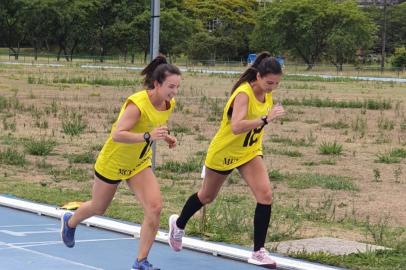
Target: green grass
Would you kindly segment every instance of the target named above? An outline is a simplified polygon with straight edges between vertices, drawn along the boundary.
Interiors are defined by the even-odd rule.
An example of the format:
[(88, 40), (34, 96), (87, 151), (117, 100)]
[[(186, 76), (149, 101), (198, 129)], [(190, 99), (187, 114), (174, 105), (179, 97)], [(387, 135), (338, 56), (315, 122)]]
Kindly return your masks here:
[(27, 161), (24, 154), (17, 151), (17, 150), (9, 148), (5, 149), (7, 150), (0, 150), (0, 164), (12, 165), (19, 166), (24, 166), (27, 162)]
[(313, 187), (319, 187), (334, 190), (343, 190), (356, 191), (357, 189), (356, 185), (352, 181), (349, 177), (338, 176), (334, 175), (325, 175), (306, 173), (297, 174), (289, 175), (288, 179), (288, 183), (289, 187), (300, 189), (305, 189)]
[(101, 77), (92, 77), (94, 78), (86, 77), (61, 77), (47, 78), (33, 77), (29, 76), (27, 80), (29, 84), (48, 84), (52, 83), (73, 84), (83, 84), (94, 85), (117, 86), (135, 86), (140, 84), (140, 79), (133, 79), (131, 80), (123, 78), (124, 79), (113, 79)]
[(192, 172), (200, 172), (200, 171), (202, 167), (202, 158), (198, 157), (193, 157), (184, 162), (175, 161), (171, 160), (167, 161), (161, 165), (157, 167), (158, 172), (159, 171), (168, 171), (174, 173), (180, 173), (180, 174)]
[(341, 176), (333, 175), (325, 175), (314, 173), (299, 173), (295, 174), (289, 173), (284, 174), (278, 170), (273, 170), (267, 173), (271, 181), (286, 181), (289, 187), (300, 189), (305, 189), (315, 187), (319, 187), (327, 189), (336, 190), (342, 190), (357, 191), (358, 189), (350, 177)]
[(278, 170), (272, 170), (268, 172), (268, 174), (270, 181), (282, 181), (285, 177), (285, 175)]
[(403, 243), (391, 250), (385, 250), (371, 251), (364, 253), (357, 253), (341, 256), (333, 255), (321, 252), (315, 253), (308, 253), (304, 252), (290, 253), (289, 256), (310, 261), (342, 267), (355, 270), (404, 270), (406, 265), (406, 243)]
[(381, 153), (376, 155), (377, 159), (376, 158), (375, 162), (380, 163), (384, 163), (388, 164), (395, 163), (400, 163), (401, 159), (406, 158), (406, 150), (402, 148), (396, 148), (386, 153), (381, 154)]
[(74, 112), (70, 113), (69, 113), (63, 117), (62, 121), (62, 125), (63, 133), (64, 133), (71, 136), (77, 136), (83, 133), (86, 127), (87, 127), (87, 123), (82, 119), (82, 115), (78, 113)]
[(79, 168), (70, 166), (68, 167), (60, 170), (60, 169), (51, 168), (48, 173), (53, 177), (53, 181), (58, 182), (62, 181), (63, 180), (74, 180), (79, 182), (83, 182), (91, 180), (92, 178), (90, 175), (88, 170), (81, 168)]
[(93, 164), (96, 160), (95, 155), (90, 151), (86, 152), (77, 154), (70, 154), (66, 155), (70, 163), (78, 163)]
[(55, 140), (42, 137), (38, 139), (36, 138), (29, 138), (22, 140), (25, 142), (23, 142), (25, 149), (29, 154), (39, 156), (45, 156), (50, 154), (55, 146), (57, 144)]
[(319, 147), (319, 153), (323, 155), (341, 155), (343, 146), (335, 141), (333, 142), (322, 142), (320, 146)]
[(382, 114), (378, 119), (378, 128), (382, 130), (393, 130), (395, 125), (394, 121), (390, 120), (391, 119), (385, 118)]
[(8, 107), (8, 103), (7, 98), (4, 97), (0, 95), (0, 112), (7, 108)]
[(392, 150), (391, 149), (390, 154), (391, 156), (401, 158), (406, 158), (406, 150), (402, 148), (396, 148)]
[(176, 135), (181, 133), (188, 134), (192, 134), (192, 132), (190, 128), (186, 126), (183, 126), (178, 124), (174, 124), (172, 128), (170, 128), (170, 132), (174, 134), (175, 137)]
[(349, 128), (349, 124), (346, 123), (342, 120), (338, 120), (338, 121), (326, 123), (322, 124), (323, 127), (327, 127), (335, 129), (342, 129)]
[(284, 145), (300, 147), (307, 147), (312, 145), (312, 142), (310, 141), (306, 138), (301, 138), (299, 139), (287, 137), (283, 137), (276, 135), (271, 135), (271, 142), (284, 144)]
[(340, 77), (325, 78), (318, 76), (313, 76), (293, 75), (284, 75), (284, 80), (291, 81), (310, 81), (315, 82), (313, 81), (322, 82), (345, 82), (358, 81), (352, 78)]
[[(252, 217), (255, 203), (249, 196), (237, 195), (220, 195), (215, 202), (207, 207), (204, 221), (199, 213), (191, 219), (187, 228), (187, 235), (195, 235), (213, 241), (223, 241), (247, 246), (252, 244)], [(406, 245), (404, 240), (390, 250), (340, 256), (336, 256), (323, 253), (307, 253), (303, 252), (291, 253), (290, 256), (303, 259), (346, 268), (365, 270), (397, 269), (401, 270), (406, 263)], [(61, 206), (71, 201), (86, 201), (90, 199), (91, 189), (85, 191), (54, 187), (46, 182), (36, 184), (0, 177), (0, 194), (12, 194), (18, 197), (37, 202), (57, 206)], [(331, 200), (327, 200), (325, 204), (315, 208), (311, 206), (293, 207), (281, 207), (275, 204), (268, 234), (268, 240), (279, 241), (290, 239), (303, 224), (303, 220), (317, 216), (329, 215), (328, 210), (331, 206)], [(139, 205), (131, 202), (126, 204), (115, 199), (109, 207), (105, 216), (122, 220), (141, 223), (143, 218), (143, 211)], [(183, 204), (189, 194), (185, 194), (178, 189), (165, 186), (161, 190), (170, 203), (175, 203), (177, 210)], [(160, 227), (166, 229), (168, 216), (174, 211), (165, 207), (161, 216)], [(330, 226), (337, 224), (331, 221), (323, 220)], [(120, 195), (130, 193), (125, 190), (119, 190)], [(312, 216), (308, 216), (309, 208), (312, 208)], [(362, 227), (354, 227), (355, 230)]]
[(342, 101), (332, 100), (328, 98), (321, 99), (323, 98), (313, 97), (308, 98), (304, 97), (301, 100), (297, 98), (293, 99), (286, 98), (282, 100), (282, 104), (289, 106), (289, 105), (298, 106), (320, 107), (327, 108), (365, 108), (371, 110), (388, 110), (392, 108), (391, 101), (389, 100), (373, 100), (369, 99), (363, 101), (357, 100)]
[(270, 151), (272, 154), (280, 155), (283, 155), (291, 157), (301, 157), (304, 155), (300, 152), (295, 150), (291, 150), (284, 148), (274, 148), (270, 149)]

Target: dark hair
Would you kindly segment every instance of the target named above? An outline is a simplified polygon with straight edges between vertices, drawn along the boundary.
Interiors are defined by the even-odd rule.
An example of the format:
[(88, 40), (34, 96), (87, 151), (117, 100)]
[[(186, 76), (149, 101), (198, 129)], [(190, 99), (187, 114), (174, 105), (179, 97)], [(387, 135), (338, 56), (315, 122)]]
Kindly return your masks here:
[(181, 75), (181, 73), (179, 69), (175, 66), (171, 64), (168, 64), (165, 57), (163, 56), (158, 56), (154, 59), (142, 70), (141, 75), (145, 75), (145, 76), (143, 84), (149, 89), (153, 89), (154, 87), (154, 81), (157, 81), (161, 85), (168, 75), (176, 74), (177, 75)]
[(256, 58), (256, 59), (252, 65), (240, 76), (238, 81), (234, 85), (231, 91), (231, 95), (243, 82), (251, 82), (256, 81), (256, 76), (258, 72), (262, 76), (269, 74), (273, 74), (278, 75), (282, 74), (282, 69), (280, 63), (275, 59), (277, 58), (271, 57), (270, 53), (265, 51), (260, 53)]

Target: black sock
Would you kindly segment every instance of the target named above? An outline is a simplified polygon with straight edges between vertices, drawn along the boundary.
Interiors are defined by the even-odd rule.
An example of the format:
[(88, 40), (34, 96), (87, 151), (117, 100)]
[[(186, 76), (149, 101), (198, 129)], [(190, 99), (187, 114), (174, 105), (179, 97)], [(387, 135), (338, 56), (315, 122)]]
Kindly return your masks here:
[(254, 251), (256, 251), (260, 250), (260, 248), (264, 247), (267, 234), (267, 232), (270, 220), (272, 207), (272, 204), (268, 205), (257, 203), (256, 210), (255, 208), (254, 225)]
[(197, 195), (197, 193), (191, 195), (185, 204), (179, 217), (177, 220), (176, 224), (178, 228), (183, 229), (184, 229), (189, 219), (198, 211), (203, 207), (203, 205), (199, 199)]

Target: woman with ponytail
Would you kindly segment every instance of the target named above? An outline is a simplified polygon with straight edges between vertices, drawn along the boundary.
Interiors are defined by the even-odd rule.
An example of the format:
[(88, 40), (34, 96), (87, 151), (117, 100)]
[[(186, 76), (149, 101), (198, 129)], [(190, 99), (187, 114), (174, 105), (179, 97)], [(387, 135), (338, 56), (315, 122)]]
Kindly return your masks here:
[(271, 258), (264, 247), (271, 215), (272, 197), (271, 187), (266, 167), (262, 157), (262, 139), (265, 126), (284, 114), (284, 108), (279, 104), (273, 106), (272, 91), (276, 89), (281, 79), (282, 73), (281, 67), (277, 60), (267, 52), (262, 52), (255, 61), (240, 77), (232, 89), (230, 97), (224, 108), (221, 126), (209, 146), (203, 170), (204, 178), (202, 186), (198, 192), (190, 196), (183, 208), (180, 215), (172, 215), (169, 219), (169, 243), (173, 250), (178, 251), (182, 250), (182, 239), (185, 227), (189, 219), (202, 207), (215, 199), (222, 185), (233, 169), (237, 168), (253, 193), (257, 203), (254, 218), (254, 249), (248, 262), (272, 269), (276, 268), (276, 264)]
[(151, 168), (151, 159), (152, 155), (151, 146), (154, 141), (164, 140), (170, 148), (176, 147), (176, 138), (170, 135), (168, 129), (165, 125), (175, 105), (174, 97), (178, 90), (181, 78), (181, 73), (177, 67), (167, 63), (164, 57), (158, 56), (140, 73), (145, 76), (144, 83), (145, 89), (129, 96), (123, 105), (116, 121), (113, 125), (111, 132), (98, 157), (95, 166), (95, 174), (91, 200), (84, 203), (75, 213), (67, 212), (61, 217), (61, 237), (66, 246), (72, 248), (75, 243), (74, 236), (76, 226), (82, 221), (94, 215), (102, 215), (110, 204), (120, 183), (125, 180), (129, 188), (140, 202), (144, 210), (144, 219), (142, 224), (137, 258), (132, 266), (132, 270), (157, 270), (148, 262), (147, 257), (156, 235), (158, 229), (162, 204), (162, 200), (158, 183)]

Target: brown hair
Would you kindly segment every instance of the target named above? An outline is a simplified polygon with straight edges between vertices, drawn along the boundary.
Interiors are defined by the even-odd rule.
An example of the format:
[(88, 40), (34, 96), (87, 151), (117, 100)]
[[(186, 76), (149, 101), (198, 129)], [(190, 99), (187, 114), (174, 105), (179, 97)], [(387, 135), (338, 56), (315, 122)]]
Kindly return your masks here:
[(282, 74), (282, 69), (280, 63), (268, 52), (261, 52), (257, 57), (253, 64), (240, 76), (238, 80), (234, 85), (231, 91), (231, 95), (243, 82), (251, 82), (256, 81), (256, 77), (258, 72), (262, 76), (269, 74), (273, 74), (278, 75)]
[(144, 82), (143, 84), (149, 89), (153, 89), (154, 87), (154, 81), (156, 81), (160, 84), (162, 84), (168, 75), (176, 74), (177, 75), (181, 75), (180, 69), (171, 64), (168, 64), (165, 57), (163, 56), (158, 56), (154, 59), (142, 70), (141, 75), (145, 75)]

